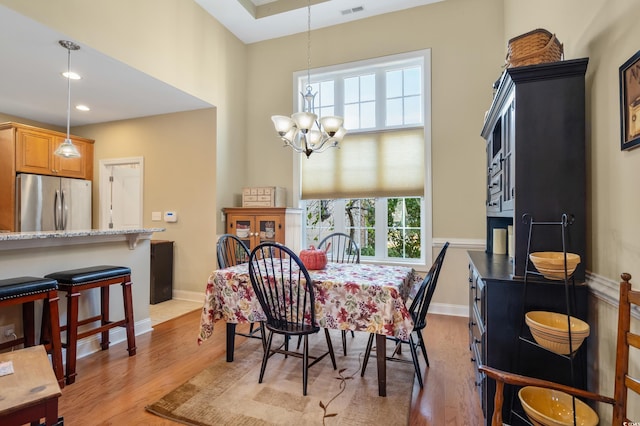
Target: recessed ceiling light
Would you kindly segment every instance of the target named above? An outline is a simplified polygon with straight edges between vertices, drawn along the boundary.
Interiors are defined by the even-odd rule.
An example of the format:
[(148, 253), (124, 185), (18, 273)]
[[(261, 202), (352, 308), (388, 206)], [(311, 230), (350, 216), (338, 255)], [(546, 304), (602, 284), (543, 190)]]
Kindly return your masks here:
[(81, 79), (81, 76), (78, 74), (74, 72), (63, 72), (62, 75), (66, 78), (72, 79), (73, 80), (77, 80)]
[(82, 111), (90, 111), (90, 109), (89, 107), (85, 105), (80, 104), (75, 106), (76, 109)]

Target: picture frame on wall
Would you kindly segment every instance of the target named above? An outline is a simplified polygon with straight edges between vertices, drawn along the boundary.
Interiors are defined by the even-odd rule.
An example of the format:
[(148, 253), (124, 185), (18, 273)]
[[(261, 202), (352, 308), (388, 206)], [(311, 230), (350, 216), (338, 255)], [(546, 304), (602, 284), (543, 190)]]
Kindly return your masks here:
[(620, 94), (621, 116), (621, 150), (626, 150), (640, 146), (640, 50), (619, 67)]

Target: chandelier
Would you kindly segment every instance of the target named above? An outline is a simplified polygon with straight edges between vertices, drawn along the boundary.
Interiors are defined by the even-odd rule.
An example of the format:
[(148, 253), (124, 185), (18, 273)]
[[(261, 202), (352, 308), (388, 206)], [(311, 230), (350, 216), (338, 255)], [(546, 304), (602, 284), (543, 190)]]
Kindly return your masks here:
[(68, 50), (67, 73), (65, 75), (68, 81), (67, 115), (67, 129), (66, 138), (54, 152), (55, 155), (67, 158), (78, 158), (81, 156), (76, 146), (72, 142), (70, 138), (70, 115), (71, 93), (70, 89), (71, 79), (70, 62), (71, 50), (80, 50), (80, 46), (70, 41), (60, 40), (59, 44), (63, 47)]
[(314, 152), (322, 152), (331, 147), (337, 147), (346, 133), (343, 123), (343, 118), (336, 116), (324, 116), (318, 122), (318, 117), (314, 112), (314, 101), (316, 94), (312, 90), (310, 75), (311, 55), (311, 1), (309, 0), (307, 9), (308, 13), (307, 50), (307, 84), (305, 93), (301, 92), (303, 100), (303, 111), (292, 114), (291, 117), (279, 115), (271, 116), (276, 131), (284, 142), (284, 146), (288, 146), (298, 153), (304, 153), (308, 158)]

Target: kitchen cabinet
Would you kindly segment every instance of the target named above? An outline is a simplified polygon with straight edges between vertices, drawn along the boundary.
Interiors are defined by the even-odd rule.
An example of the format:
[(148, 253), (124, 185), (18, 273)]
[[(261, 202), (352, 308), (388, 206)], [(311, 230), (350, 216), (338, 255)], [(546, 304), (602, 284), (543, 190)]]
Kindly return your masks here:
[(81, 153), (81, 157), (76, 159), (68, 159), (54, 156), (53, 152), (66, 137), (65, 133), (57, 132), (12, 122), (0, 123), (0, 231), (15, 231), (16, 175), (21, 172), (93, 180), (93, 140), (72, 136), (73, 142)]
[(66, 158), (55, 156), (54, 152), (65, 139), (66, 135), (55, 132), (20, 126), (15, 128), (15, 162), (16, 172), (20, 172), (86, 179), (93, 179), (93, 141), (77, 137), (71, 138), (81, 155), (79, 158)]
[(300, 253), (302, 236), (302, 209), (266, 207), (262, 208), (243, 207), (223, 208), (226, 218), (226, 233), (238, 236), (251, 251), (259, 244), (263, 242), (277, 242), (283, 244), (291, 249), (296, 253)]

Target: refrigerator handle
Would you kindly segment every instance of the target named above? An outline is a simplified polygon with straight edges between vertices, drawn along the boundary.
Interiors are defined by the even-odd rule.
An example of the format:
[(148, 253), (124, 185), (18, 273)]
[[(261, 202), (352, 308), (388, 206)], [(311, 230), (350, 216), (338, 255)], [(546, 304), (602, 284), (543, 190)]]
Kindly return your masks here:
[(62, 230), (66, 230), (67, 223), (68, 209), (65, 200), (65, 190), (61, 190), (61, 204), (62, 210), (61, 221), (61, 225), (60, 229)]
[(54, 226), (55, 230), (59, 230), (60, 226), (59, 217), (61, 213), (61, 208), (60, 191), (56, 189), (54, 199)]

